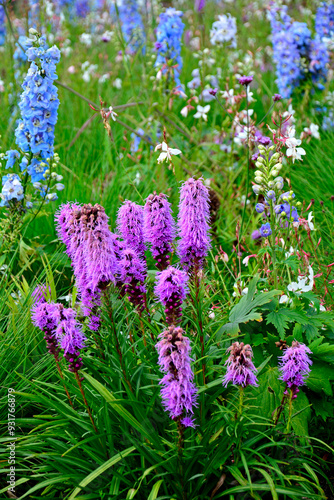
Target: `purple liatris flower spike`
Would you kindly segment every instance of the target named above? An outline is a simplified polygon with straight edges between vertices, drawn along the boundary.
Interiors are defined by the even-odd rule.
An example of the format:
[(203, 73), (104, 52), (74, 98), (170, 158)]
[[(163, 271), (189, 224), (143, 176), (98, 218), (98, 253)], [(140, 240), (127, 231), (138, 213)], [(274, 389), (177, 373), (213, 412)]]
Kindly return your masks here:
[(253, 354), (251, 346), (242, 342), (234, 342), (227, 350), (230, 354), (225, 364), (227, 367), (227, 371), (223, 379), (223, 384), (225, 388), (230, 381), (233, 385), (238, 385), (242, 387), (246, 387), (249, 385), (258, 386), (257, 379), (255, 373), (257, 371), (252, 361)]
[(51, 295), (51, 288), (46, 286), (47, 285), (43, 284), (41, 285), (37, 285), (33, 291), (31, 295), (32, 299), (34, 300), (35, 304), (36, 305), (47, 302), (47, 297)]
[(186, 427), (194, 426), (193, 419), (187, 414), (193, 414), (193, 407), (197, 405), (197, 390), (193, 380), (194, 376), (190, 365), (191, 361), (190, 354), (191, 349), (189, 339), (184, 336), (184, 332), (180, 327), (170, 326), (169, 329), (159, 335), (160, 341), (155, 345), (159, 355), (158, 361), (161, 371), (165, 373), (160, 383), (163, 387), (161, 393), (164, 409), (168, 411), (172, 419), (176, 419), (187, 413), (180, 422)]
[(286, 349), (283, 356), (280, 357), (279, 368), (280, 366), (281, 375), (280, 379), (284, 381), (287, 385), (294, 393), (298, 392), (298, 387), (304, 385), (306, 377), (310, 374), (310, 366), (312, 362), (308, 356), (312, 352), (305, 344), (293, 341), (291, 346)]
[(102, 206), (88, 204), (81, 206), (74, 204), (68, 204), (61, 206), (56, 216), (58, 237), (66, 244), (66, 252), (71, 259), (84, 315), (91, 317), (89, 327), (93, 330), (99, 330), (99, 317), (97, 311), (100, 304), (101, 291), (111, 283), (115, 283), (119, 267), (115, 251), (115, 239), (108, 226), (108, 219)]
[(146, 248), (144, 243), (143, 228), (143, 207), (127, 199), (119, 209), (117, 219), (117, 224), (118, 230), (125, 243), (125, 246), (131, 248), (141, 257), (143, 256)]
[(157, 280), (155, 288), (155, 293), (161, 303), (165, 306), (166, 320), (169, 325), (175, 325), (180, 322), (182, 314), (182, 304), (186, 296), (188, 290), (187, 288), (188, 276), (186, 272), (170, 266), (165, 270), (157, 274)]
[(55, 331), (60, 320), (60, 308), (63, 307), (59, 304), (49, 303), (41, 301), (37, 298), (36, 302), (31, 311), (32, 315), (32, 321), (35, 326), (41, 329), (44, 333), (44, 338), (46, 341), (48, 352), (54, 356), (57, 362), (58, 360), (58, 356), (60, 351), (60, 347), (57, 339), (55, 335)]
[(81, 325), (76, 318), (76, 311), (70, 308), (62, 308), (60, 319), (55, 331), (55, 336), (60, 344), (61, 347), (64, 351), (64, 357), (69, 363), (69, 371), (74, 372), (78, 372), (78, 370), (82, 368), (82, 359), (80, 356), (80, 351), (84, 346), (85, 337), (82, 331)]
[(162, 193), (158, 195), (154, 193), (147, 198), (144, 208), (144, 235), (145, 241), (151, 244), (151, 248), (154, 259), (157, 260), (156, 266), (161, 270), (165, 269), (170, 263), (170, 255), (172, 251), (172, 243), (176, 235), (174, 218), (172, 216), (171, 204), (167, 201), (167, 197)]
[(138, 256), (134, 250), (130, 248), (126, 248), (122, 253), (122, 258), (120, 262), (120, 280), (124, 285), (125, 290), (128, 295), (129, 300), (137, 309), (141, 313), (145, 306), (145, 299), (146, 289), (144, 283), (146, 276), (146, 263)]
[(209, 190), (203, 183), (202, 179), (197, 180), (190, 178), (181, 186), (180, 197), (178, 225), (180, 238), (178, 249), (178, 254), (182, 263), (186, 269), (196, 268), (201, 266), (203, 260), (207, 255), (210, 246), (209, 223)]

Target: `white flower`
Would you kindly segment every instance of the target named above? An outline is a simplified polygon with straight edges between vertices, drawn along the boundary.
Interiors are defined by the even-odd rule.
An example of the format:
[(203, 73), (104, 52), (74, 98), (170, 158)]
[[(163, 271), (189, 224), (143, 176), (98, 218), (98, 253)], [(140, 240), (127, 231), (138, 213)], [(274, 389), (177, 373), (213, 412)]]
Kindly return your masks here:
[(121, 89), (122, 87), (122, 80), (120, 78), (116, 78), (113, 83), (113, 87), (115, 87), (117, 89)]
[(215, 319), (215, 314), (213, 310), (210, 310), (209, 314), (208, 315), (210, 319)]
[(109, 110), (108, 116), (110, 116), (114, 122), (115, 120), (116, 122), (116, 118), (118, 115), (117, 113), (113, 111), (113, 107), (111, 106), (110, 105)]
[(207, 105), (203, 107), (200, 105), (197, 106), (197, 111), (195, 115), (194, 114), (194, 118), (203, 118), (205, 122), (206, 120), (207, 122), (207, 114), (211, 108), (210, 105)]
[(89, 47), (92, 45), (92, 35), (88, 33), (82, 33), (79, 38), (80, 42)]
[[(309, 276), (298, 276), (298, 282), (293, 282), (288, 285), (288, 290), (294, 292), (298, 295), (302, 292), (305, 292), (312, 291), (314, 284), (314, 274), (313, 270), (311, 266), (309, 266)], [(308, 280), (308, 284), (306, 284), (307, 282)]]
[(293, 163), (294, 163), (296, 159), (301, 160), (303, 160), (302, 159), (301, 155), (305, 155), (306, 153), (304, 149), (299, 147), (297, 147), (301, 144), (301, 140), (295, 138), (295, 129), (294, 127), (290, 127), (288, 131), (288, 138), (286, 141), (286, 145), (288, 148), (286, 152), (287, 157), (292, 157)]
[(104, 74), (99, 78), (98, 82), (101, 83), (105, 83), (110, 77), (111, 76), (107, 73), (105, 74)]
[(228, 91), (224, 91), (221, 93), (222, 97), (222, 98), (226, 99), (228, 104), (232, 106), (236, 103), (236, 98), (234, 95), (234, 89), (229, 89)]
[(311, 123), (310, 127), (309, 128), (310, 132), (313, 138), (320, 139), (319, 128), (319, 126), (315, 124)]
[(284, 294), (280, 297), (279, 302), (280, 304), (287, 303), (287, 304), (292, 303), (292, 299), (290, 298), (285, 294)]
[(188, 106), (184, 106), (186, 107), (182, 108), (181, 112), (180, 112), (183, 117), (187, 117), (188, 115)]
[(308, 218), (307, 222), (309, 227), (309, 228), (311, 231), (315, 230), (314, 223), (312, 221), (314, 218), (312, 214), (312, 210), (310, 213), (309, 211)]
[(178, 155), (182, 152), (178, 149), (169, 148), (166, 142), (163, 141), (160, 145), (159, 143), (155, 148), (155, 152), (161, 149), (161, 152), (157, 160), (158, 163), (160, 163), (165, 160), (170, 162), (172, 161), (171, 155)]

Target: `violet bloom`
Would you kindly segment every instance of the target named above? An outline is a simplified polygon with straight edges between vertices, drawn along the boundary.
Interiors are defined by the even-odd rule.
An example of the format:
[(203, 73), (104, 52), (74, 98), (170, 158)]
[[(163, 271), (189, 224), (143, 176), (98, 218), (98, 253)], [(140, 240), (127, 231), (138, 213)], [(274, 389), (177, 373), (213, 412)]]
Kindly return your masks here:
[(37, 285), (33, 291), (31, 295), (31, 297), (35, 303), (35, 305), (39, 305), (38, 304), (47, 302), (47, 298), (48, 294), (51, 295), (51, 288), (49, 287), (48, 286), (49, 292), (47, 290), (47, 286), (44, 284), (41, 285)]
[(242, 387), (246, 387), (249, 385), (258, 386), (257, 379), (255, 373), (257, 371), (252, 361), (253, 354), (251, 346), (242, 342), (234, 342), (227, 350), (230, 354), (225, 364), (227, 367), (227, 371), (223, 379), (223, 385), (226, 387), (230, 381), (234, 385), (238, 385)]
[(123, 284), (129, 300), (137, 309), (141, 313), (145, 307), (145, 300), (146, 288), (144, 284), (146, 277), (146, 264), (136, 253), (132, 248), (126, 248), (122, 253), (122, 258), (120, 262), (120, 280)]
[(184, 332), (180, 327), (170, 326), (167, 330), (159, 335), (160, 341), (155, 345), (159, 355), (158, 361), (161, 371), (165, 373), (160, 383), (163, 387), (161, 391), (162, 400), (165, 411), (168, 411), (171, 418), (175, 420), (182, 416), (181, 422), (184, 427), (194, 427), (194, 422), (190, 415), (193, 414), (193, 407), (197, 405), (197, 390), (193, 380), (194, 376), (190, 366), (191, 360), (190, 355), (191, 349), (189, 339), (184, 336)]
[(204, 8), (206, 3), (206, 0), (195, 0), (195, 10), (196, 8), (197, 12), (201, 12)]
[(209, 211), (209, 190), (203, 183), (202, 179), (196, 180), (191, 178), (182, 185), (180, 192), (180, 198), (178, 224), (180, 239), (178, 249), (178, 253), (181, 263), (188, 269), (201, 267), (203, 260), (207, 255), (210, 246), (209, 223), (210, 214)]
[(82, 331), (82, 327), (76, 318), (76, 311), (70, 308), (61, 308), (60, 318), (55, 331), (55, 336), (64, 352), (64, 357), (69, 363), (69, 371), (75, 373), (82, 368), (82, 359), (80, 356), (80, 350), (85, 347), (84, 340), (85, 342), (85, 337)]
[(186, 296), (188, 290), (187, 286), (188, 276), (186, 272), (170, 266), (165, 270), (157, 274), (157, 280), (155, 288), (155, 294), (161, 303), (165, 306), (166, 322), (170, 325), (175, 325), (180, 322), (182, 314), (182, 304)]
[(61, 206), (56, 216), (58, 237), (66, 244), (66, 252), (71, 259), (82, 308), (83, 314), (90, 317), (89, 327), (93, 330), (99, 330), (99, 308), (101, 304), (101, 292), (111, 283), (115, 283), (115, 276), (118, 272), (118, 264), (115, 252), (114, 238), (108, 226), (108, 219), (102, 206), (87, 204), (80, 206), (76, 204), (68, 204)]
[(170, 263), (170, 255), (172, 251), (172, 243), (176, 235), (175, 222), (172, 216), (171, 204), (168, 201), (166, 196), (161, 192), (158, 196), (155, 192), (147, 198), (144, 208), (144, 224), (143, 228), (145, 241), (151, 243), (151, 249), (154, 259), (157, 260), (156, 266), (161, 270), (165, 269)]
[(299, 391), (298, 387), (304, 385), (306, 377), (310, 374), (310, 366), (312, 362), (308, 356), (308, 354), (312, 354), (311, 350), (304, 344), (297, 341), (293, 341), (292, 346), (287, 348), (284, 352), (284, 355), (280, 357), (279, 366), (281, 373), (280, 379), (286, 382), (287, 386), (292, 390), (294, 399), (296, 398)]
[(48, 352), (54, 356), (56, 361), (58, 362), (58, 357), (60, 350), (60, 346), (57, 339), (55, 335), (55, 331), (57, 326), (60, 319), (60, 308), (63, 307), (59, 304), (53, 303), (48, 303), (45, 301), (37, 301), (31, 310), (32, 315), (31, 318), (34, 325), (43, 331), (47, 346)]
[(246, 86), (248, 86), (253, 80), (253, 76), (243, 76), (239, 78), (239, 84)]
[(281, 100), (282, 98), (283, 97), (279, 94), (274, 94), (273, 99), (274, 102), (277, 102)]
[(143, 207), (127, 199), (118, 210), (117, 223), (117, 228), (125, 243), (125, 246), (131, 248), (142, 258), (146, 249), (144, 242), (143, 231), (143, 225), (144, 221), (143, 216)]

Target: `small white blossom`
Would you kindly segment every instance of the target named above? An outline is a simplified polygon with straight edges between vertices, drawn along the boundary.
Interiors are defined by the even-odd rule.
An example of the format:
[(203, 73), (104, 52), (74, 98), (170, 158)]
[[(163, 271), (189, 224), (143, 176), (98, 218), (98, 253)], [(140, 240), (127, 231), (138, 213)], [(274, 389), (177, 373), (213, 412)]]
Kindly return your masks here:
[(203, 121), (207, 121), (207, 114), (210, 110), (210, 105), (207, 105), (203, 107), (200, 105), (197, 106), (197, 111), (195, 115), (194, 114), (194, 118), (201, 118), (205, 120)]
[(287, 157), (292, 157), (293, 164), (297, 158), (297, 160), (302, 160), (302, 159), (301, 155), (305, 155), (306, 153), (304, 149), (299, 147), (301, 143), (301, 140), (295, 138), (295, 129), (294, 127), (290, 127), (288, 131), (288, 138), (286, 141), (286, 145), (288, 148), (286, 152)]
[(111, 106), (110, 105), (109, 110), (108, 116), (110, 116), (114, 122), (115, 120), (116, 122), (116, 118), (118, 115), (114, 110), (113, 112), (113, 107)]
[(161, 152), (158, 158), (157, 162), (160, 163), (166, 160), (166, 162), (171, 162), (172, 160), (172, 155), (178, 155), (182, 152), (178, 149), (169, 148), (166, 142), (163, 141), (160, 145), (159, 143), (155, 148), (155, 152), (161, 149)]
[(288, 285), (288, 290), (294, 292), (298, 295), (302, 292), (305, 292), (312, 291), (314, 284), (314, 274), (313, 270), (311, 266), (309, 266), (309, 276), (298, 276), (298, 278), (297, 282), (293, 282)]
[(117, 89), (121, 89), (122, 87), (122, 80), (120, 78), (116, 78), (113, 83), (113, 87), (115, 87)]
[(315, 229), (314, 223), (312, 222), (314, 218), (312, 214), (312, 210), (311, 212), (309, 212), (307, 221), (309, 229), (312, 231), (316, 230)]

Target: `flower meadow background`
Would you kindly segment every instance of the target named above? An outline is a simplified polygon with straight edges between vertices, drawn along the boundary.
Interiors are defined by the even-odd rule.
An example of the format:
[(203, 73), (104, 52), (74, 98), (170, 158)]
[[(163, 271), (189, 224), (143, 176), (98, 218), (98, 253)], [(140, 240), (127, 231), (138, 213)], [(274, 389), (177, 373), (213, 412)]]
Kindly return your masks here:
[[(126, 499), (317, 499), (334, 498), (333, 437), (334, 325), (333, 159), (334, 93), (333, 83), (334, 4), (321, 1), (177, 1), (45, 0), (0, 1), (0, 163), (2, 182), (0, 209), (0, 254), (1, 416), (1, 494), (3, 498)], [(15, 436), (15, 466), (9, 464), (9, 447)]]

